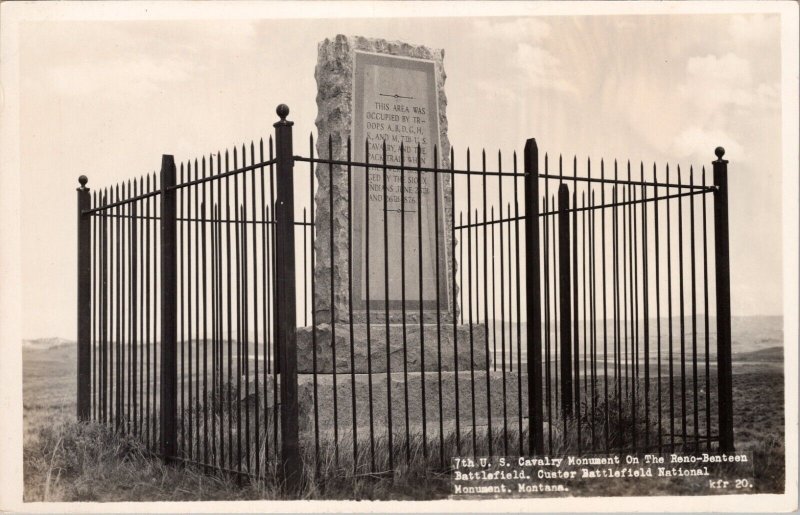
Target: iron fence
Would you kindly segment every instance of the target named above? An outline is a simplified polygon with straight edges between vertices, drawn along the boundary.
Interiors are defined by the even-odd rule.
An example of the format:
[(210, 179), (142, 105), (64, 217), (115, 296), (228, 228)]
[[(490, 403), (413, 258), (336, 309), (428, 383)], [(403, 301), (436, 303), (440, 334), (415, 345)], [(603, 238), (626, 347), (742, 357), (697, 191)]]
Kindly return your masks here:
[(277, 475), (295, 487), (303, 474), (318, 474), (322, 466), (375, 476), (417, 463), (445, 469), (452, 456), (666, 451), (733, 448), (726, 162), (718, 148), (712, 185), (706, 185), (705, 169), (685, 175), (678, 169), (600, 163), (599, 170), (560, 158), (554, 170), (546, 153), (542, 170), (535, 140), (527, 141), (520, 171), (515, 152), (488, 168), (486, 151), (474, 166), (470, 150), (458, 168), (454, 149), (399, 148), (399, 157), (387, 152), (387, 142), (310, 140), (308, 156), (294, 155), (288, 108), (281, 106), (273, 138), (177, 165), (165, 155), (160, 173), (90, 194), (83, 176), (78, 193), (78, 419), (95, 420), (142, 439), (151, 451), (165, 458), (251, 477)]

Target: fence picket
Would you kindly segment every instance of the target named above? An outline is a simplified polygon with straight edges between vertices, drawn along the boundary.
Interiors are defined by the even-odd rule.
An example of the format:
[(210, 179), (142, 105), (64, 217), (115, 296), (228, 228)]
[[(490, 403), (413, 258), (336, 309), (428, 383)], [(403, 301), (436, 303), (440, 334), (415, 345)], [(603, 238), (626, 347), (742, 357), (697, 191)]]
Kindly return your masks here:
[[(309, 157), (294, 156), (288, 108), (281, 104), (266, 160), (263, 144), (240, 148), (215, 157), (181, 163), (179, 179), (173, 157), (164, 154), (160, 173), (90, 195), (82, 175), (78, 195), (78, 420), (100, 420), (121, 433), (136, 435), (167, 461), (181, 461), (242, 476), (267, 478), (275, 464), (288, 490), (297, 492), (304, 479), (303, 460), (310, 460), (318, 477), (330, 448), (333, 470), (393, 474), (396, 466), (422, 462), (445, 470), (451, 456), (518, 452), (534, 456), (550, 452), (643, 451), (733, 449), (730, 332), (730, 283), (727, 202), (727, 162), (717, 148), (713, 186), (680, 176), (671, 184), (668, 165), (662, 182), (655, 167), (648, 181), (641, 162), (638, 180), (619, 176), (616, 159), (613, 178), (606, 178), (604, 160), (593, 176), (589, 158), (581, 176), (574, 156), (572, 176), (550, 173), (547, 153), (541, 174), (536, 140), (526, 141), (523, 172), (504, 170), (500, 151), (496, 171), (487, 171), (485, 150), (478, 170), (472, 170), (469, 148), (464, 171), (456, 168), (453, 148), (440, 164), (437, 145), (427, 167), (419, 144), (415, 163), (406, 163), (406, 146), (400, 146), (399, 162), (390, 161), (385, 140), (380, 161), (370, 165), (370, 140), (364, 141), (364, 162), (353, 161), (349, 138), (334, 160), (334, 139), (316, 157), (311, 136)], [(360, 234), (365, 248), (354, 247), (358, 196), (370, 196), (370, 186), (382, 192), (382, 232)], [(370, 279), (365, 282), (366, 310), (356, 311), (353, 296), (361, 270), (353, 261), (366, 258), (363, 273), (382, 282), (383, 298), (370, 299)], [(295, 222), (294, 163), (309, 162), (309, 195), (301, 196), (303, 219)], [(424, 175), (433, 179), (434, 233), (427, 240), (422, 216)], [(717, 312), (717, 392), (711, 394), (710, 308)], [(329, 280), (330, 325), (322, 327), (316, 297), (319, 279)], [(713, 195), (713, 256), (708, 256), (706, 202)], [(317, 276), (317, 242), (330, 253), (330, 267)], [(400, 187), (398, 224), (391, 223), (388, 193), (393, 193)], [(709, 305), (709, 260), (715, 276), (716, 304)], [(299, 358), (298, 319), (310, 326)], [(295, 233), (302, 230), (302, 265), (295, 262)], [(311, 377), (299, 377), (299, 360), (310, 359)], [(315, 220), (316, 201), (329, 202), (322, 222)], [(687, 356), (686, 315), (691, 316), (691, 356)], [(435, 279), (435, 303), (426, 304), (429, 280)], [(322, 198), (315, 198), (315, 180), (329, 188)], [(337, 281), (347, 282), (348, 299), (340, 299)], [(345, 199), (346, 221), (333, 211)], [(694, 195), (703, 195), (700, 215), (696, 215)], [(482, 193), (478, 202), (472, 198), (474, 179)], [(654, 287), (656, 327), (650, 320)], [(549, 190), (549, 181), (558, 181), (557, 198)], [(389, 278), (396, 260), (400, 281)], [(427, 254), (435, 255), (432, 268), (425, 268)], [(667, 321), (661, 321), (662, 301), (666, 301)], [(363, 189), (352, 172), (366, 177)], [(702, 281), (695, 266), (702, 259)], [(673, 314), (673, 285), (678, 296)], [(684, 230), (689, 238), (684, 256)]]

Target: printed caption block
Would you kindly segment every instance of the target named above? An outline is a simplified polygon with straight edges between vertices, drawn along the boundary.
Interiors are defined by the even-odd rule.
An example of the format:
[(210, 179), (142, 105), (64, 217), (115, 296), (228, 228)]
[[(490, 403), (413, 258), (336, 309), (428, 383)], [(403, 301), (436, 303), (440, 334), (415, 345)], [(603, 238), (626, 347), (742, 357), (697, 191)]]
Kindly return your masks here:
[(688, 495), (745, 494), (754, 492), (753, 461), (751, 452), (724, 454), (703, 453), (687, 454), (676, 453), (656, 454), (615, 454), (588, 456), (530, 457), (509, 456), (501, 457), (464, 457), (452, 459), (452, 498), (482, 499), (488, 498), (551, 497), (565, 496)]

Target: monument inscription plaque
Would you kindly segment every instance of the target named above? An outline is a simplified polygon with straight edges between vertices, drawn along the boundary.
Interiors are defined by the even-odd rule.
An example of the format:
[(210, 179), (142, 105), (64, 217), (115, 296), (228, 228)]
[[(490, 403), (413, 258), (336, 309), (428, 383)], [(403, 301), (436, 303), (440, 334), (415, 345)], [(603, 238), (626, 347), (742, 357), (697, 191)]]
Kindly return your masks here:
[[(417, 167), (434, 168), (434, 146), (439, 149), (439, 169), (448, 170), (450, 148), (447, 136), (446, 99), (444, 91), (443, 51), (396, 41), (339, 35), (320, 43), (315, 74), (317, 82), (317, 155), (346, 161), (348, 138), (352, 143), (352, 161), (371, 163), (368, 171), (362, 166), (352, 167), (350, 184), (345, 166), (321, 164), (316, 167), (315, 196), (315, 277), (314, 306), (315, 324), (350, 320), (350, 303), (352, 299), (353, 321), (379, 323), (385, 319), (387, 305), (391, 322), (401, 322), (404, 294), (407, 322), (419, 321), (421, 297), (424, 322), (436, 322), (437, 296), (442, 321), (453, 320), (453, 273), (452, 188), (449, 174), (429, 171), (418, 172)], [(405, 282), (402, 281), (401, 257), (405, 257)], [(386, 169), (384, 174), (383, 159), (384, 141), (386, 145)], [(351, 291), (349, 286), (351, 265), (353, 274)], [(384, 234), (389, 251), (384, 254)]]
[[(356, 51), (354, 55), (353, 127), (354, 155), (356, 161), (384, 164), (384, 147), (387, 167), (379, 166), (356, 172), (353, 183), (354, 235), (353, 291), (354, 309), (384, 310), (387, 302), (390, 310), (401, 309), (404, 295), (406, 310), (419, 310), (421, 300), (423, 310), (437, 309), (437, 278), (439, 283), (440, 309), (447, 310), (449, 306), (445, 258), (443, 175), (417, 169), (434, 167), (434, 147), (440, 148), (435, 61)], [(387, 266), (384, 246), (388, 247), (389, 264), (387, 282)], [(422, 291), (420, 295), (420, 274), (422, 279)]]

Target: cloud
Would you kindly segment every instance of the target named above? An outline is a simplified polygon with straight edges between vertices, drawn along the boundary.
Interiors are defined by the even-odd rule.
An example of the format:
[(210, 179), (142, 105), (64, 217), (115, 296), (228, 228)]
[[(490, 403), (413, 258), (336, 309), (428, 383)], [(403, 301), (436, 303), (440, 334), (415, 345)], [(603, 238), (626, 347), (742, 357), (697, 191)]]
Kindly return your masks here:
[[(512, 86), (501, 88), (508, 92), (513, 90), (519, 93), (532, 89), (546, 89), (556, 91), (575, 93), (576, 89), (565, 77), (563, 62), (550, 49), (554, 43), (551, 38), (552, 28), (549, 23), (539, 18), (527, 17), (498, 17), (480, 19), (473, 22), (472, 35), (485, 47), (492, 49), (492, 55), (507, 55), (507, 59), (494, 61), (499, 65), (503, 62), (508, 68), (507, 75), (514, 78)], [(502, 95), (495, 86), (488, 86), (488, 81), (478, 80), (478, 87), (494, 97)]]
[(729, 52), (720, 58), (715, 55), (698, 56), (689, 58), (686, 65), (686, 82), (680, 88), (681, 93), (691, 98), (694, 103), (708, 110), (713, 110), (730, 105), (745, 107), (752, 104), (754, 92), (752, 86), (753, 81), (749, 61)]
[(720, 57), (712, 54), (692, 57), (687, 60), (686, 69), (686, 82), (679, 87), (679, 91), (704, 112), (712, 113), (729, 108), (752, 109), (778, 108), (780, 99), (778, 83), (756, 83), (750, 61), (733, 53), (728, 53)]
[(475, 36), (481, 39), (497, 39), (510, 42), (516, 42), (522, 40), (535, 41), (541, 41), (549, 38), (551, 31), (551, 27), (547, 23), (540, 19), (527, 17), (513, 18), (504, 18), (491, 18), (478, 20), (474, 22), (474, 32)]
[[(258, 30), (254, 22), (197, 22), (133, 21), (114, 23), (76, 22), (54, 26), (43, 34), (37, 34), (40, 43), (51, 48), (50, 55), (39, 55), (32, 68), (36, 80), (52, 88), (55, 93), (69, 96), (96, 95), (125, 98), (141, 98), (156, 94), (169, 85), (195, 79), (210, 68), (236, 62), (239, 57), (254, 48)], [(222, 37), (225, 41), (225, 45), (218, 43)]]
[(768, 16), (763, 14), (755, 14), (751, 15), (736, 15), (731, 17), (731, 21), (729, 27), (729, 34), (735, 41), (744, 45), (764, 44), (773, 41), (780, 29), (779, 22), (779, 17), (775, 15)]
[(571, 93), (577, 93), (576, 88), (565, 77), (562, 62), (550, 51), (540, 46), (536, 46), (526, 43), (518, 43), (512, 59), (513, 64), (521, 70), (531, 86), (536, 88), (551, 89)]
[(777, 109), (780, 105), (780, 84), (777, 82), (773, 83), (761, 83), (756, 89), (756, 98), (757, 106), (767, 108), (773, 108)]
[(47, 72), (46, 77), (55, 91), (68, 96), (100, 95), (109, 94), (115, 97), (147, 97), (159, 92), (168, 84), (188, 80), (196, 74), (199, 67), (186, 61), (140, 58), (135, 60), (120, 60), (100, 62), (84, 62), (56, 65)]
[(727, 156), (735, 156), (740, 160), (745, 158), (742, 145), (723, 130), (702, 128), (697, 126), (692, 126), (680, 132), (673, 142), (673, 154), (697, 162), (707, 162), (713, 159), (713, 152), (716, 147), (721, 146), (725, 148)]

